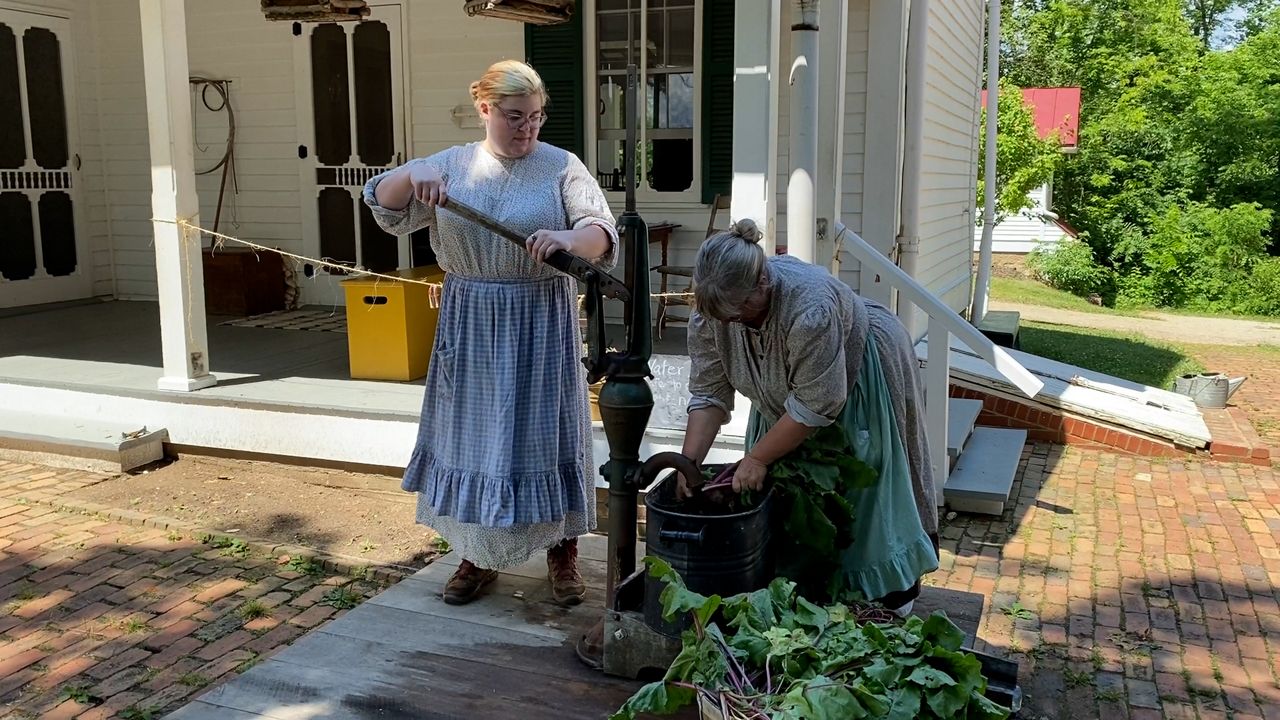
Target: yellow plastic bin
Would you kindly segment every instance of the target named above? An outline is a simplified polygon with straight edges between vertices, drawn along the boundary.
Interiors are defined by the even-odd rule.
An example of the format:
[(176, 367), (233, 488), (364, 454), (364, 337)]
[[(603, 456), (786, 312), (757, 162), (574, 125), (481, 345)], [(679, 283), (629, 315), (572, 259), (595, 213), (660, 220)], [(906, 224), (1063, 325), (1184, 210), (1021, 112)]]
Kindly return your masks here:
[[(430, 307), (431, 288), (423, 284), (390, 280), (383, 278), (356, 277), (342, 281), (345, 293), (350, 372), (352, 379), (411, 381), (424, 377), (427, 373), (437, 325), (438, 309)], [(432, 265), (385, 273), (406, 279), (442, 283), (445, 275), (437, 265)]]

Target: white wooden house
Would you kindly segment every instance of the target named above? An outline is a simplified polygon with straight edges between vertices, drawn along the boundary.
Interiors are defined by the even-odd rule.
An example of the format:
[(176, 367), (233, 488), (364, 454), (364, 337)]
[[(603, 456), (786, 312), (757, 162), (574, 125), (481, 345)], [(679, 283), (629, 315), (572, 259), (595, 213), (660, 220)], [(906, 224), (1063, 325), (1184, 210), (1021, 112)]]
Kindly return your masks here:
[[(1053, 178), (1028, 193), (1029, 207), (998, 222), (992, 230), (992, 251), (999, 254), (1024, 255), (1040, 247), (1052, 247), (1067, 239), (1077, 237), (1077, 232), (1066, 220), (1053, 212)], [(1063, 154), (1076, 153), (1078, 145), (1079, 116), (1081, 97), (1080, 87), (1059, 87), (1055, 88), (1023, 88), (1022, 92), (1024, 104), (1032, 111), (1037, 132), (1042, 139), (1054, 138)], [(982, 233), (982, 225), (975, 225), (973, 236), (973, 252), (979, 252)], [(985, 108), (986, 94), (984, 90), (981, 103)]]
[[(270, 23), (254, 0), (186, 1), (183, 38), (159, 38), (159, 19), (141, 17), (139, 0), (0, 0), (0, 92), (6, 92), (2, 128), (6, 196), (0, 308), (93, 297), (155, 301), (159, 296), (153, 223), (151, 157), (143, 37), (184, 43), (187, 68), (165, 70), (227, 82), (235, 117), (235, 191), (227, 186), (219, 230), (308, 256), (339, 258), (371, 267), (412, 263), (407, 238), (394, 258), (374, 251), (371, 227), (357, 217), (356, 190), (372, 172), (479, 136), (466, 88), (491, 62), (504, 57), (528, 58), (545, 75), (554, 101), (543, 139), (571, 148), (597, 169), (607, 188), (616, 176), (610, 153), (619, 146), (616, 92), (628, 31), (647, 34), (648, 51), (640, 59), (651, 92), (657, 86), (663, 117), (645, 133), (653, 172), (639, 195), (645, 218), (682, 223), (676, 242), (684, 262), (701, 239), (712, 194), (734, 192), (734, 214), (766, 218), (785, 245), (791, 7), (779, 1), (691, 0), (648, 4), (643, 0), (581, 0), (569, 25), (538, 27), (500, 19), (466, 16), (462, 0), (370, 2), (372, 12), (363, 23)], [(886, 0), (823, 2), (819, 218), (839, 214), (850, 227), (889, 252), (899, 232), (909, 4)], [(965, 242), (971, 225), (983, 7), (981, 0), (930, 3), (921, 200), (920, 279), (960, 309), (965, 293), (957, 291), (968, 272)], [(227, 147), (227, 117), (215, 92), (192, 85), (182, 128), (174, 127), (175, 151), (184, 132), (195, 129), (194, 170), (215, 166)], [(217, 212), (221, 172), (196, 177), (200, 216), (208, 228)], [(308, 303), (341, 301), (332, 278), (321, 277), (301, 290)], [(856, 288), (861, 281), (848, 263), (845, 275)]]

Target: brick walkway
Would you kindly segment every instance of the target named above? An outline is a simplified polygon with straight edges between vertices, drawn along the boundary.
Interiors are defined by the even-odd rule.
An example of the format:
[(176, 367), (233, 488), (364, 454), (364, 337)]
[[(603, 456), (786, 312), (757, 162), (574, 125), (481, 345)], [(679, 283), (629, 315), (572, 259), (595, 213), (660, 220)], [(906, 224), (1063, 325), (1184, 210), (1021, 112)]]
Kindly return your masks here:
[(1024, 718), (1280, 718), (1280, 616), (1279, 475), (1275, 469), (1246, 465), (1139, 458), (1037, 443), (1026, 449), (1016, 508), (993, 520), (963, 515), (944, 525), (942, 569), (927, 579), (930, 584), (983, 594), (989, 598), (979, 634), (986, 642), (985, 651), (1019, 660), (1022, 685), (1028, 696)]
[[(1022, 718), (1045, 718), (1280, 718), (1280, 543), (1280, 470), (1249, 465), (1133, 457), (1037, 443), (1027, 449), (1015, 508), (998, 519), (962, 515), (944, 524), (942, 566), (926, 583), (987, 597), (979, 649), (1018, 660), (1027, 700)], [(54, 509), (59, 493), (97, 480), (96, 475), (0, 463), (0, 718), (157, 718), (201, 690), (228, 678), (372, 593), (377, 586), (278, 561), (239, 544), (215, 549), (180, 534)]]
[(214, 549), (182, 533), (132, 525), (50, 507), (58, 494), (101, 478), (85, 473), (0, 463), (0, 718), (62, 718), (143, 720), (160, 717), (203, 689), (234, 676), (306, 632), (372, 595), (379, 586), (349, 577), (331, 575), (300, 556), (283, 563), (240, 542)]
[(1243, 410), (1253, 425), (1258, 435), (1272, 447), (1277, 449), (1272, 457), (1280, 461), (1280, 349), (1267, 349), (1212, 346), (1208, 347), (1193, 347), (1189, 348), (1190, 353), (1211, 371), (1224, 373), (1232, 377), (1245, 376), (1249, 378), (1231, 399), (1231, 403)]

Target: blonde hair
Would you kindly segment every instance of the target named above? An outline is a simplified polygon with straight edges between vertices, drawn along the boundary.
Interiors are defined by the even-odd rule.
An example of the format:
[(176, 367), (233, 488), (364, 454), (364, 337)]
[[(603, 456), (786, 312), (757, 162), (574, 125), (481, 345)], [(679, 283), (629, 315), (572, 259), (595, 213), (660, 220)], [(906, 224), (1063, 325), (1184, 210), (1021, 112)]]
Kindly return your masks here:
[(765, 254), (759, 244), (763, 235), (752, 219), (740, 219), (729, 230), (720, 232), (705, 240), (697, 253), (693, 278), (695, 307), (701, 314), (722, 320), (736, 315), (747, 297), (759, 284), (765, 265)]
[(492, 64), (481, 77), (470, 85), (470, 93), (474, 104), (478, 106), (480, 102), (495, 103), (506, 97), (538, 95), (544, 105), (550, 100), (541, 77), (531, 66), (516, 60), (504, 60)]

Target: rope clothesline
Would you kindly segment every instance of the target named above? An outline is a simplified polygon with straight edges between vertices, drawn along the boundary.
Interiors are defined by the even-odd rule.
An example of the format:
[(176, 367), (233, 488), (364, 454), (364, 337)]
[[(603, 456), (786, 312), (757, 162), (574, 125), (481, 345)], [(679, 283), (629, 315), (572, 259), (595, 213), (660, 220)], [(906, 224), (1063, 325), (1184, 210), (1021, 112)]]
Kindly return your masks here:
[[(233, 242), (250, 248), (256, 251), (272, 253), (300, 262), (341, 271), (343, 274), (384, 279), (394, 282), (423, 285), (431, 289), (433, 307), (438, 304), (438, 294), (443, 287), (442, 282), (409, 278), (352, 267), (327, 260), (309, 257), (264, 245), (201, 227), (185, 219), (180, 220), (161, 218), (153, 218), (153, 222), (161, 222), (176, 225), (184, 231), (184, 237), (189, 237), (188, 232), (195, 232), (207, 235), (214, 239), (213, 250), (222, 250), (226, 242)], [(680, 298), (689, 299), (693, 297), (693, 292), (661, 292), (648, 294), (651, 299), (668, 298)]]

